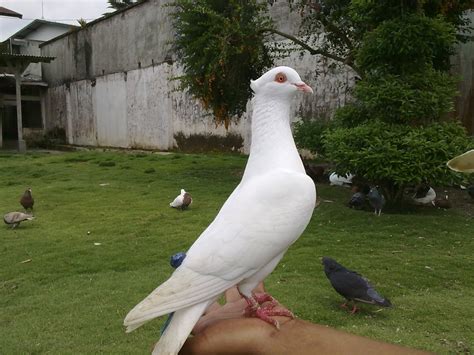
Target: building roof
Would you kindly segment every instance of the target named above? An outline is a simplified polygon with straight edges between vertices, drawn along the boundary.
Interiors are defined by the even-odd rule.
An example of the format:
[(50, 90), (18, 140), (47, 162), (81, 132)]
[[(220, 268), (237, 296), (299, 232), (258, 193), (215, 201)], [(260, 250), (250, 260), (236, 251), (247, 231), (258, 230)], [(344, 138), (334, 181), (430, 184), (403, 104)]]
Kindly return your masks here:
[(14, 73), (20, 68), (24, 69), (31, 63), (49, 63), (56, 58), (55, 57), (41, 56), (28, 55), (22, 54), (0, 53), (0, 73)]
[(67, 24), (40, 19), (36, 19), (30, 23), (9, 37), (10, 38), (24, 38), (29, 34), (44, 25), (49, 25), (57, 27), (59, 27), (67, 29), (73, 29), (78, 28), (78, 26)]
[(151, 0), (137, 0), (137, 2), (133, 3), (130, 5), (124, 8), (117, 10), (113, 12), (104, 14), (103, 16), (96, 19), (90, 22), (89, 22), (84, 26), (78, 27), (72, 31), (67, 33), (65, 33), (54, 38), (44, 42), (39, 45), (40, 48), (48, 44), (70, 35), (73, 32), (77, 32), (84, 29), (92, 26), (99, 22), (101, 22), (110, 18), (124, 13), (124, 12), (129, 10), (135, 7), (140, 6), (146, 3)]
[(16, 17), (21, 19), (23, 15), (16, 12), (6, 8), (0, 6), (0, 16), (3, 16)]

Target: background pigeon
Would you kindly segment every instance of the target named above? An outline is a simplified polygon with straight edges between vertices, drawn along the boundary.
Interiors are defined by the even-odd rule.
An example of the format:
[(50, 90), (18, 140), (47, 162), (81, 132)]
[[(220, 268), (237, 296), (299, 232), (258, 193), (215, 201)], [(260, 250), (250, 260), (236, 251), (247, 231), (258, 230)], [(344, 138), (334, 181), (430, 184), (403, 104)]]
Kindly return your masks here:
[(452, 207), (451, 200), (450, 202), (449, 197), (446, 191), (445, 190), (445, 194), (444, 198), (437, 198), (431, 203), (436, 207), (446, 209), (448, 209)]
[(344, 176), (337, 175), (337, 174), (333, 172), (329, 177), (330, 185), (339, 186), (349, 186), (353, 183), (352, 182), (353, 175), (349, 173)]
[(27, 188), (20, 200), (20, 203), (27, 212), (28, 209), (33, 210), (34, 200), (32, 194), (31, 188)]
[(188, 208), (188, 207), (192, 202), (192, 198), (190, 194), (188, 193), (183, 189), (181, 189), (181, 192), (170, 204), (171, 207), (183, 210)]
[(352, 208), (359, 210), (363, 209), (364, 206), (366, 201), (366, 195), (362, 192), (357, 192), (355, 193), (354, 193), (348, 203), (349, 207)]
[(369, 192), (367, 196), (370, 204), (374, 209), (374, 213), (379, 216), (380, 216), (383, 206), (384, 208), (385, 202), (385, 197), (380, 193), (376, 187), (372, 187)]
[(431, 187), (427, 185), (422, 185), (417, 188), (417, 189), (414, 196), (413, 195), (413, 200), (416, 204), (425, 205), (432, 204), (436, 197), (436, 193), (434, 189)]
[(467, 187), (467, 191), (470, 196), (470, 197), (474, 199), (474, 185), (471, 185)]
[(297, 91), (312, 92), (311, 88), (302, 81), (296, 71), (287, 67), (276, 67), (250, 83), (255, 94), (253, 99), (252, 130), (251, 150), (242, 180), (224, 204), (215, 219), (187, 251), (185, 259), (169, 278), (129, 312), (124, 321), (128, 332), (159, 316), (175, 312), (168, 327), (155, 347), (153, 354), (177, 354), (196, 323), (207, 308), (226, 290), (236, 285), (248, 304), (248, 313), (277, 326), (277, 321), (271, 317), (277, 310), (261, 306), (251, 291), (273, 271), (291, 244), (295, 242), (309, 223), (315, 206), (316, 194), (314, 183), (306, 174), (293, 139), (290, 124), (290, 111), (292, 98)]
[(35, 218), (31, 215), (20, 212), (11, 212), (4, 215), (4, 222), (9, 225), (11, 225), (12, 229), (18, 226), (22, 221), (28, 220), (32, 220)]
[(324, 266), (324, 271), (331, 284), (336, 291), (347, 300), (342, 306), (345, 307), (348, 301), (353, 301), (354, 303), (351, 312), (353, 315), (357, 311), (356, 302), (361, 302), (371, 304), (376, 304), (380, 306), (387, 307), (393, 306), (388, 299), (383, 298), (373, 287), (366, 278), (353, 271), (347, 269), (333, 259), (328, 257), (322, 257), (322, 263)]

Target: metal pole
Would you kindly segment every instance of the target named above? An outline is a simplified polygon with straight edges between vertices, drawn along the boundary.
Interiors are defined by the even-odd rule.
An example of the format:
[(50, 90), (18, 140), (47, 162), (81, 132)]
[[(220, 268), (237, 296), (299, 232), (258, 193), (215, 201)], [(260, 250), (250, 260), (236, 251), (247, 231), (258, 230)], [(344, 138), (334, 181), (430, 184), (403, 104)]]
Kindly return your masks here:
[(17, 118), (18, 141), (18, 150), (21, 154), (22, 153), (26, 152), (26, 144), (23, 138), (22, 112), (21, 105), (21, 72), (18, 70), (15, 71), (16, 93)]

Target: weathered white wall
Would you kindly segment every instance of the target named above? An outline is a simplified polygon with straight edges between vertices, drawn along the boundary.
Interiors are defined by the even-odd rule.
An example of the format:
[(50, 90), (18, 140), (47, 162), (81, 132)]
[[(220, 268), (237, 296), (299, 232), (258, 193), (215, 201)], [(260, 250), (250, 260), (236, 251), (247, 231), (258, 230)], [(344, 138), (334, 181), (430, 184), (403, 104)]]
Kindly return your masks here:
[[(57, 57), (52, 63), (43, 66), (43, 76), (50, 85), (45, 102), (47, 111), (47, 128), (58, 126), (65, 129), (68, 142), (72, 144), (157, 149), (167, 150), (176, 146), (174, 135), (181, 133), (186, 136), (211, 134), (221, 136), (232, 134), (241, 136), (244, 141), (243, 151), (248, 153), (250, 142), (250, 112), (245, 113), (238, 123), (232, 123), (228, 129), (222, 126), (216, 127), (211, 115), (202, 108), (201, 104), (187, 93), (178, 90), (178, 81), (174, 79), (182, 74), (170, 45), (173, 35), (169, 14), (170, 8), (163, 7), (169, 0), (149, 0), (125, 11), (96, 22), (82, 30), (75, 31), (61, 38), (45, 43), (42, 47), (42, 54)], [(353, 75), (346, 70), (331, 69), (327, 60), (306, 54), (296, 53), (282, 60), (275, 64), (293, 66), (315, 91), (314, 95), (300, 95), (294, 105), (294, 119), (306, 116), (327, 116), (346, 102), (348, 89), (353, 84)], [(298, 27), (299, 17), (296, 13), (290, 13), (286, 1), (279, 1), (269, 10), (284, 31), (295, 33)]]

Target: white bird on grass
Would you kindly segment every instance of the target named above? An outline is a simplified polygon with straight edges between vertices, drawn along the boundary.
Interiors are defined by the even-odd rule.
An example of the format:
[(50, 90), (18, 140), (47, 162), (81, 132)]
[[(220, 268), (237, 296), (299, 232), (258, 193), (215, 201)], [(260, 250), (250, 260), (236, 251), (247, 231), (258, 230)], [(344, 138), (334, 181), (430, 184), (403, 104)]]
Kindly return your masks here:
[(291, 68), (282, 66), (272, 69), (250, 84), (254, 93), (252, 123), (252, 141), (250, 154), (242, 180), (224, 204), (214, 220), (189, 249), (183, 262), (168, 279), (129, 312), (124, 321), (128, 333), (154, 318), (175, 312), (168, 327), (154, 348), (153, 354), (177, 354), (203, 312), (226, 290), (236, 285), (242, 296), (247, 300), (249, 313), (278, 327), (278, 322), (271, 317), (276, 314), (269, 307), (262, 307), (251, 291), (273, 271), (291, 244), (295, 242), (305, 229), (310, 220), (315, 206), (316, 194), (314, 183), (306, 174), (293, 139), (290, 126), (290, 106), (292, 98), (296, 92), (312, 92), (311, 88), (301, 80), (297, 72)]
[(183, 210), (189, 207), (189, 206), (192, 202), (192, 198), (190, 194), (183, 189), (181, 189), (180, 195), (179, 195), (170, 203), (170, 207), (171, 207)]
[(352, 183), (353, 175), (349, 173), (345, 175), (341, 176), (333, 172), (329, 177), (330, 185), (335, 186), (350, 186)]

